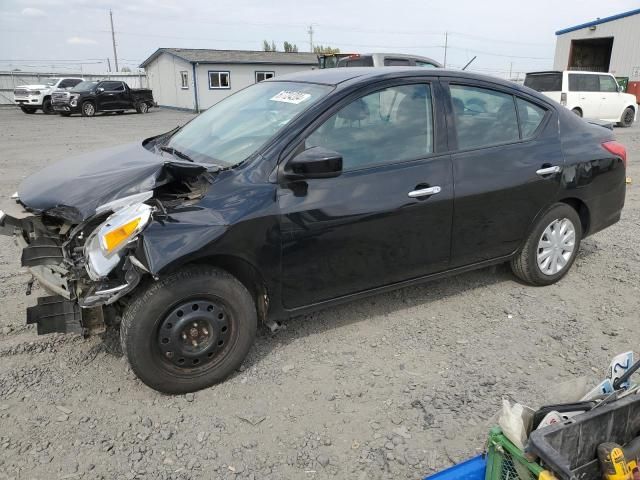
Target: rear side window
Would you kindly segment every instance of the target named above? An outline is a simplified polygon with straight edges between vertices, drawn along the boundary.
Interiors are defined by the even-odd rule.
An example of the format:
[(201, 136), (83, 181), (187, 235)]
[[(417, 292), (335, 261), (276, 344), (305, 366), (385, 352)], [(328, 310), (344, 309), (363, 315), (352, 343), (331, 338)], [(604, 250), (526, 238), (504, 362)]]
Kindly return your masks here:
[(354, 170), (380, 164), (400, 162), (424, 157), (433, 152), (433, 141), (434, 135), (431, 93), (429, 84), (412, 84), (392, 87), (369, 94), (348, 104), (327, 120), (305, 140), (305, 149), (318, 146), (334, 150), (342, 155), (344, 170)]
[(599, 75), (599, 84), (601, 92), (618, 92), (618, 87), (617, 83), (614, 78), (608, 75)]
[(410, 66), (410, 60), (408, 59), (396, 58), (385, 57), (384, 62), (384, 66)]
[(512, 95), (480, 87), (460, 85), (451, 85), (450, 88), (459, 148), (463, 149), (478, 148), (520, 140), (515, 102)]
[(569, 74), (569, 91), (586, 92), (600, 92), (600, 84), (599, 80), (598, 75), (576, 74)]
[(435, 64), (431, 63), (417, 60), (415, 62), (415, 66), (419, 67), (428, 68), (437, 68)]
[(525, 139), (532, 137), (544, 118), (546, 110), (532, 103), (517, 97), (516, 101), (518, 109), (518, 113), (522, 138)]
[(549, 72), (551, 73), (531, 74), (527, 74), (525, 78), (524, 85), (539, 92), (556, 91), (562, 91), (562, 73), (558, 72)]
[(370, 56), (362, 56), (358, 57), (346, 57), (342, 59), (338, 62), (338, 67), (370, 67), (374, 66), (373, 62), (373, 58)]

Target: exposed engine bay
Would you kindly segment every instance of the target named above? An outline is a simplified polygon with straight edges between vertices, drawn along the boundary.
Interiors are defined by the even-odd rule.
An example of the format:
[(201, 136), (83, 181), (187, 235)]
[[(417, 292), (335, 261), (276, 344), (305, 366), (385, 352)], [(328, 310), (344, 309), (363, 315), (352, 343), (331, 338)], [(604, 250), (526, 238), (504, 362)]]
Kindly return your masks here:
[[(37, 306), (27, 308), (27, 323), (37, 323), (38, 334), (57, 332), (89, 334), (102, 332), (109, 323), (117, 323), (128, 296), (145, 276), (152, 276), (146, 260), (141, 234), (150, 223), (170, 221), (173, 208), (194, 205), (203, 197), (212, 182), (215, 172), (201, 165), (162, 161), (145, 165), (143, 178), (128, 178), (136, 184), (152, 188), (118, 198), (87, 208), (87, 203), (75, 202), (71, 205), (57, 204), (45, 209), (34, 208), (31, 202), (23, 200), (21, 191), (15, 194), (11, 203), (0, 210), (0, 233), (14, 236), (17, 244), (22, 248), (21, 265), (29, 269), (33, 278), (26, 287), (29, 295), (34, 278), (51, 296), (39, 298)], [(136, 164), (136, 174), (142, 171)]]

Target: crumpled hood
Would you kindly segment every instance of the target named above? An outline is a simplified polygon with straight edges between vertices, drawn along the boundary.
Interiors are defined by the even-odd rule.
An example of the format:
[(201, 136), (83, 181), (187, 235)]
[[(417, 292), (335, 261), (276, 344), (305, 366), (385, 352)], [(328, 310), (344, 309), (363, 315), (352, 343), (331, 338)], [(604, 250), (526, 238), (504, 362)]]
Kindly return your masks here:
[(26, 178), (19, 187), (18, 194), (20, 201), (27, 209), (39, 213), (45, 212), (51, 215), (63, 218), (73, 223), (79, 223), (91, 217), (100, 205), (131, 195), (151, 190), (169, 177), (182, 175), (195, 176), (207, 170), (205, 165), (175, 160), (152, 153), (143, 147), (141, 143), (134, 143), (99, 151), (92, 152), (58, 162)]

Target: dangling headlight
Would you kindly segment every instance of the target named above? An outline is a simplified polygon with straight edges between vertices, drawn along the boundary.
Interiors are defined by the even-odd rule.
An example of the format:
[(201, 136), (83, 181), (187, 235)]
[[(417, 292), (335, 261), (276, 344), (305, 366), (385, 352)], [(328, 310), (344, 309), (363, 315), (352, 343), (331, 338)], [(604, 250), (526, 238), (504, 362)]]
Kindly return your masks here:
[(91, 278), (95, 280), (105, 277), (118, 263), (121, 257), (118, 253), (145, 228), (151, 218), (152, 207), (145, 204), (138, 204), (119, 209), (112, 215), (92, 233), (86, 243), (85, 250), (85, 256), (87, 260), (87, 270)]

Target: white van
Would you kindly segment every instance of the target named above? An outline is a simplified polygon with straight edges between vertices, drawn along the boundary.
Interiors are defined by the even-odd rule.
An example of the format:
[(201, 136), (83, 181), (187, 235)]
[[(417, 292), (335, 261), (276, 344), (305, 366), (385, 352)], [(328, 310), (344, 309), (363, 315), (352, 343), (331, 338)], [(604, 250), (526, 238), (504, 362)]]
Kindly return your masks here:
[(544, 72), (534, 72), (526, 74), (524, 85), (540, 92), (563, 105), (578, 115), (582, 117), (612, 122), (625, 127), (631, 126), (636, 118), (638, 107), (635, 95), (624, 93), (613, 75), (608, 73), (573, 71), (546, 71)]

